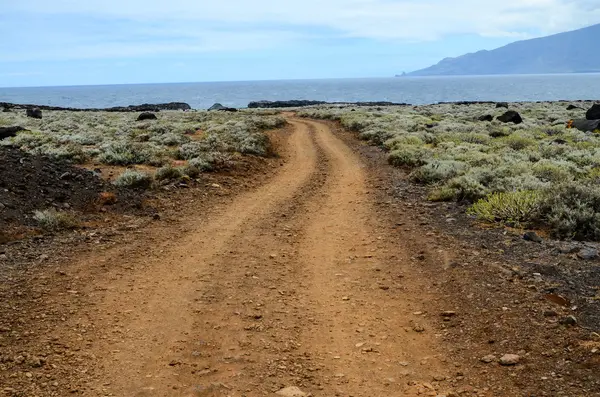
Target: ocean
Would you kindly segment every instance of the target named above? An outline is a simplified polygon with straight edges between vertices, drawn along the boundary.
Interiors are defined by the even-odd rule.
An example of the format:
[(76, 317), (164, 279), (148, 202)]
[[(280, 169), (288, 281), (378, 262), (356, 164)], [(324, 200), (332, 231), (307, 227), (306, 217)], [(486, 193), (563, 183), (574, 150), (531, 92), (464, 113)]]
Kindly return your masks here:
[(240, 108), (248, 106), (249, 101), (305, 99), (335, 102), (383, 101), (420, 105), (440, 102), (469, 101), (509, 101), (600, 100), (600, 74), (569, 74), (565, 75), (526, 75), (435, 77), (412, 77), (344, 79), (296, 80), (230, 82), (114, 85), (49, 87), (0, 88), (0, 102), (83, 108), (100, 108), (148, 103), (186, 102), (196, 109), (207, 108), (217, 102), (227, 106)]

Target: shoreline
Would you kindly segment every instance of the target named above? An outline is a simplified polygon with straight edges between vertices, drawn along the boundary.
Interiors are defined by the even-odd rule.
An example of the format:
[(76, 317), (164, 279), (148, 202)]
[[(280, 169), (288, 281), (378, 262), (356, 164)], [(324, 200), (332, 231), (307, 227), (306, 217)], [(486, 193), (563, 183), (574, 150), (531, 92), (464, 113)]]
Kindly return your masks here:
[[(481, 105), (490, 105), (506, 103), (510, 104), (575, 103), (580, 104), (600, 102), (600, 100), (588, 99), (569, 100), (565, 99), (561, 100), (531, 101), (443, 101), (427, 104), (420, 104), (400, 103), (385, 101), (363, 101), (353, 102), (302, 100), (293, 100), (271, 101), (263, 100), (250, 102), (247, 107), (231, 108), (240, 109), (276, 109), (303, 108), (317, 106), (338, 106), (342, 107), (346, 106), (369, 107), (420, 107), (442, 105), (456, 105), (460, 106)], [(167, 110), (176, 111), (180, 110), (184, 111), (193, 110), (208, 110), (210, 109), (193, 108), (188, 104), (184, 102), (175, 102), (151, 104), (146, 103), (138, 105), (119, 106), (104, 108), (82, 108), (29, 104), (21, 104), (6, 102), (0, 102), (0, 107), (5, 112), (16, 110), (23, 110), (36, 109), (51, 111), (96, 112), (157, 112)]]

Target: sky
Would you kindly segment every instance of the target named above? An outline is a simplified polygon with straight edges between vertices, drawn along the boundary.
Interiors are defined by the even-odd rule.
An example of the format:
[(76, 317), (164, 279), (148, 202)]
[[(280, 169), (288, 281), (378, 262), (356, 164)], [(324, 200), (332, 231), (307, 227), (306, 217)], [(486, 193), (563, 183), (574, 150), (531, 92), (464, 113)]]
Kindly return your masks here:
[(114, 84), (328, 78), (387, 77), (429, 66), (445, 58), (485, 49), (493, 49), (514, 41), (572, 30), (600, 22), (600, 0), (261, 0), (210, 0), (0, 0), (0, 87)]

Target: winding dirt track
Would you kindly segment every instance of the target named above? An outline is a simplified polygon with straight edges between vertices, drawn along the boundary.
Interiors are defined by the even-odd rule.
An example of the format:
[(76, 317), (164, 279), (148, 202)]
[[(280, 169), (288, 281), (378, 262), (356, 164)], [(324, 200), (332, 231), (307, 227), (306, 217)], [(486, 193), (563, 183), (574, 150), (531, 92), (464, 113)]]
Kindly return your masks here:
[(270, 182), (190, 221), (189, 231), (162, 251), (91, 259), (125, 263), (132, 271), (97, 279), (93, 287), (99, 300), (88, 317), (99, 335), (87, 344), (99, 365), (91, 396), (265, 396), (288, 386), (296, 386), (314, 396), (397, 396), (436, 395), (427, 383), (446, 372), (443, 358), (437, 355), (434, 334), (419, 332), (424, 325), (412, 322), (424, 296), (418, 277), (406, 265), (408, 257), (375, 212), (365, 184), (367, 174), (359, 158), (324, 124), (291, 118), (294, 130), (284, 151), (285, 164)]

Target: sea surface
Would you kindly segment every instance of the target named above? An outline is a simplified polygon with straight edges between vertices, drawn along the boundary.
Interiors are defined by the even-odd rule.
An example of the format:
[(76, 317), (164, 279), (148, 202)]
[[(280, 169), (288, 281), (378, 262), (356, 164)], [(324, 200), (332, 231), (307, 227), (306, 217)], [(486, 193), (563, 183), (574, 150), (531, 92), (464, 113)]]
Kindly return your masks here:
[(250, 101), (304, 99), (334, 102), (386, 101), (419, 105), (450, 101), (510, 101), (593, 100), (600, 99), (600, 74), (572, 74), (566, 75), (461, 76), (457, 77), (407, 77), (385, 78), (301, 80), (151, 84), (13, 88), (0, 88), (0, 102), (83, 108), (99, 108), (147, 103), (186, 102), (196, 109), (207, 108), (217, 102), (227, 106), (242, 108), (247, 106)]

